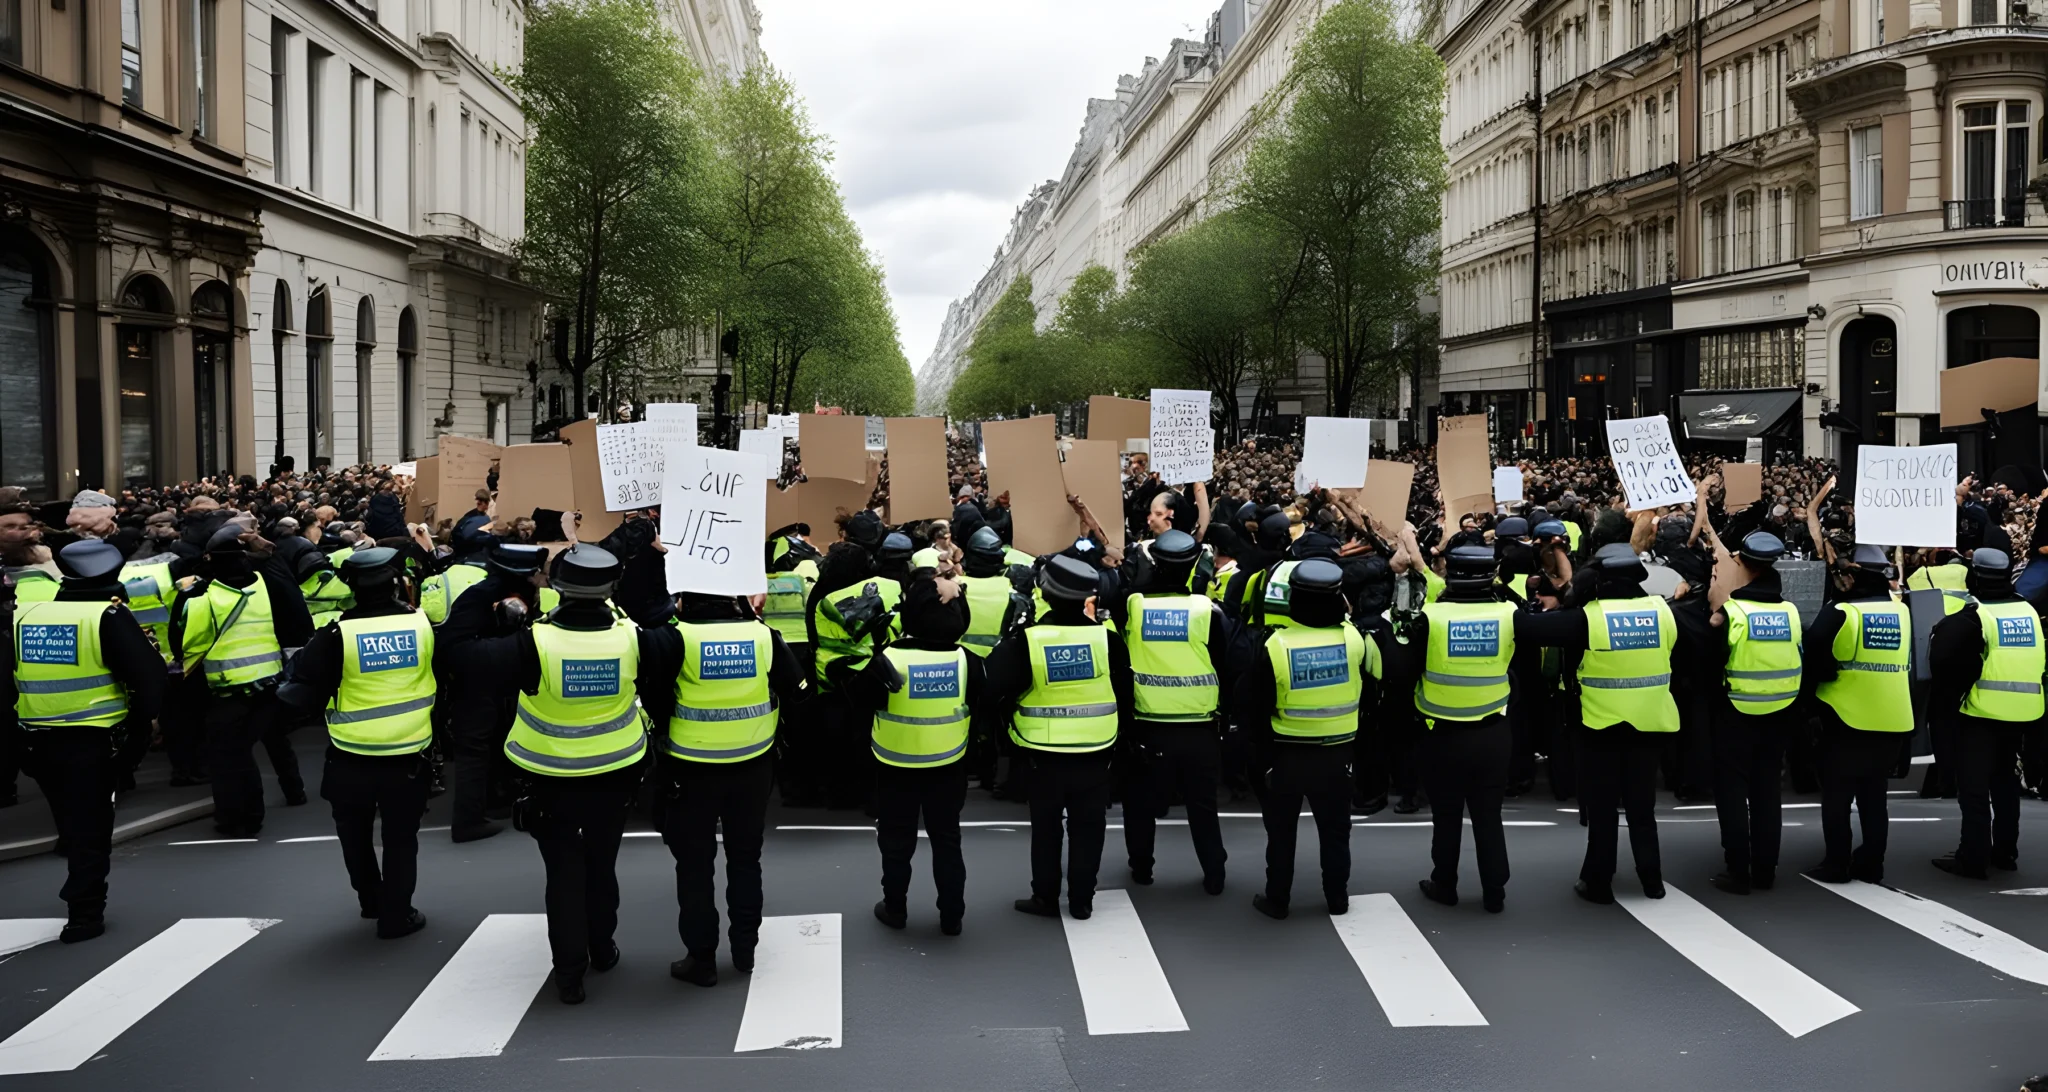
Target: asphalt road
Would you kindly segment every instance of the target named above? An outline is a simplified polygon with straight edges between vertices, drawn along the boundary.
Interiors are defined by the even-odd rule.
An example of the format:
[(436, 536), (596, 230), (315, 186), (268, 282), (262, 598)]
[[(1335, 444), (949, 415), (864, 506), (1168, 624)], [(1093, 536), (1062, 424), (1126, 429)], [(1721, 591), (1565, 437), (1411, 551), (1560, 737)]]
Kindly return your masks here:
[[(1184, 829), (1162, 829), (1157, 885), (1131, 887), (1115, 829), (1094, 922), (1027, 918), (1008, 906), (1028, 889), (1023, 809), (972, 794), (966, 934), (941, 936), (921, 854), (908, 931), (892, 932), (873, 920), (879, 857), (858, 813), (775, 810), (765, 857), (768, 923), (759, 971), (701, 990), (666, 977), (677, 943), (671, 859), (657, 837), (630, 837), (621, 855), (623, 965), (591, 980), (588, 1003), (565, 1008), (544, 985), (540, 859), (529, 838), (515, 832), (461, 847), (428, 833), (417, 902), (431, 924), (412, 938), (380, 943), (356, 911), (322, 805), (274, 811), (260, 842), (205, 844), (211, 829), (191, 823), (117, 848), (109, 934), (86, 945), (37, 944), (0, 959), (0, 1075), (0, 1089), (53, 1090), (712, 1089), (1845, 1089), (2011, 1090), (2048, 1060), (2048, 804), (2028, 802), (2019, 871), (1972, 883), (1934, 871), (1928, 859), (1954, 846), (1955, 804), (1895, 794), (1888, 881), (1918, 899), (1878, 888), (1827, 889), (1792, 874), (1820, 857), (1817, 808), (1787, 810), (1785, 871), (1776, 890), (1743, 899), (1710, 888), (1720, 857), (1713, 811), (1659, 806), (1670, 899), (1636, 900), (1624, 847), (1619, 906), (1584, 905), (1570, 891), (1585, 840), (1573, 814), (1541, 796), (1511, 803), (1513, 873), (1506, 914), (1427, 903), (1414, 884), (1427, 871), (1427, 816), (1377, 815), (1354, 830), (1353, 911), (1342, 928), (1320, 910), (1313, 834), (1304, 818), (1293, 917), (1271, 922), (1248, 906), (1262, 875), (1263, 833), (1255, 817), (1226, 819), (1230, 889), (1206, 897)], [(61, 861), (45, 857), (0, 864), (0, 929), (26, 944), (44, 928), (20, 919), (60, 915)], [(1465, 892), (1478, 894), (1467, 848)], [(436, 1051), (484, 1056), (422, 1059)]]

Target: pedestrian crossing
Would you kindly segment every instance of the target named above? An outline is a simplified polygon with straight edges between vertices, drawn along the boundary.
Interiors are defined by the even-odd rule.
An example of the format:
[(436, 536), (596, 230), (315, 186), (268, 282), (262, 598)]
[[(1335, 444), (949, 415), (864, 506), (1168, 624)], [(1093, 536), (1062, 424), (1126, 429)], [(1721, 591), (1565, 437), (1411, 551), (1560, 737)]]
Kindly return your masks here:
[[(128, 1030), (193, 986), (213, 966), (249, 947), (244, 959), (260, 958), (270, 941), (251, 943), (282, 922), (254, 918), (183, 918), (98, 971), (0, 1043), (0, 1076), (71, 1071), (110, 1050)], [(384, 1063), (493, 1058), (514, 1050), (537, 1002), (548, 1004), (549, 955), (544, 914), (501, 913), (485, 916), (396, 1017), (364, 1061)], [(1855, 973), (1795, 965), (1694, 896), (1669, 885), (1663, 900), (1617, 892), (1620, 908), (1602, 930), (1625, 930), (1629, 921), (1681, 959), (1660, 970), (1678, 989), (1726, 991), (1795, 1040), (1855, 1017), (1863, 1010), (1835, 988), (1856, 993)], [(1337, 944), (1315, 966), (1290, 972), (1312, 977), (1355, 969), (1390, 1029), (1486, 1028), (1518, 1014), (1482, 1009), (1459, 974), (1491, 974), (1491, 969), (1444, 939), (1433, 907), (1415, 914), (1388, 893), (1354, 894), (1347, 914), (1327, 918)], [(730, 1049), (735, 1056), (767, 1051), (835, 1049), (847, 1046), (845, 920), (838, 912), (767, 917), (762, 923), (755, 971), (744, 978), (744, 1008)], [(1137, 902), (1124, 889), (1099, 890), (1090, 920), (1060, 919), (1068, 960), (1058, 973), (1070, 970), (1077, 1011), (1044, 1013), (1048, 1026), (1080, 1020), (1089, 1036), (1108, 1037), (1216, 1030), (1193, 1027), (1176, 992), (1175, 969), (1160, 958)], [(2048, 987), (2048, 952), (1959, 910), (1906, 891), (1860, 882), (1825, 886), (1832, 895), (1983, 967), (1988, 982), (2008, 978)], [(0, 919), (0, 993), (22, 988), (22, 953), (57, 938), (58, 919)], [(1539, 919), (1483, 918), (1489, 945), (1541, 943), (1549, 931)], [(1602, 932), (1617, 958), (1643, 958), (1626, 934)], [(853, 962), (857, 971), (876, 961), (866, 951)], [(1672, 1005), (1698, 1008), (1690, 996), (1673, 996)], [(1575, 905), (1581, 916), (1605, 911)]]

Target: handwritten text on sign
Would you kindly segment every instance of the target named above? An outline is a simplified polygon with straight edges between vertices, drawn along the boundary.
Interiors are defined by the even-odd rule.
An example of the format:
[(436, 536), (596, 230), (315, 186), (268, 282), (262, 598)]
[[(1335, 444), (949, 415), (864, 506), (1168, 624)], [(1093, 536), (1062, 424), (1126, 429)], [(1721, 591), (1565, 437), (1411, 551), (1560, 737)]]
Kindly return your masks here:
[(1895, 447), (1867, 445), (1859, 446), (1855, 502), (1855, 530), (1857, 543), (1922, 547), (1954, 547), (1956, 527), (1957, 448), (1954, 443), (1916, 447)]
[(1208, 480), (1213, 474), (1214, 433), (1210, 423), (1210, 391), (1155, 389), (1151, 392), (1149, 449), (1152, 469), (1165, 484), (1176, 485)]
[(762, 484), (772, 478), (768, 460), (757, 454), (673, 444), (666, 445), (660, 535), (666, 547), (666, 575), (670, 591), (732, 596), (762, 594), (766, 591), (765, 562), (761, 545), (766, 533), (766, 494)]
[(1642, 418), (1606, 421), (1611, 458), (1631, 509), (1639, 511), (1696, 500), (1696, 489), (1676, 450), (1666, 417), (1659, 415)]
[(660, 503), (663, 472), (663, 449), (653, 429), (644, 421), (613, 425), (599, 425), (596, 429), (598, 457), (606, 511), (624, 511), (651, 507)]

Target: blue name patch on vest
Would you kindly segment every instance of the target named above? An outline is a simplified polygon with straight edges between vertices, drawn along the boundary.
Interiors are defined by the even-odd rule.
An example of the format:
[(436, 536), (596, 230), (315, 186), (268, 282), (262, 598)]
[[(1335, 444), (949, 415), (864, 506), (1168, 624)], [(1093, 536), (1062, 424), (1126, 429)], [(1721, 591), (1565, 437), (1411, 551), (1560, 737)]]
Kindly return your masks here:
[(1448, 656), (1455, 658), (1490, 658), (1498, 656), (1500, 643), (1499, 620), (1475, 620), (1471, 621), (1453, 621), (1448, 623)]
[(21, 625), (19, 643), (21, 661), (25, 663), (68, 665), (77, 665), (77, 626), (69, 624)]
[(1863, 614), (1863, 645), (1868, 649), (1893, 651), (1901, 648), (1901, 630), (1900, 615), (1893, 613)]
[(1624, 650), (1655, 649), (1660, 647), (1660, 627), (1657, 613), (1653, 611), (1606, 613), (1608, 628), (1609, 650)]
[(913, 664), (908, 667), (907, 697), (913, 700), (924, 699), (958, 699), (961, 695), (961, 685), (958, 666), (955, 662), (939, 664)]
[(1143, 611), (1141, 631), (1142, 639), (1148, 641), (1186, 641), (1189, 637), (1189, 611), (1185, 609), (1154, 609), (1148, 608)]
[(2000, 647), (2033, 647), (2037, 644), (2035, 622), (2030, 618), (1998, 618), (1998, 643)]
[(360, 673), (369, 673), (402, 668), (418, 668), (419, 662), (418, 633), (410, 630), (356, 634), (357, 658)]
[(1791, 641), (1791, 627), (1788, 611), (1771, 611), (1767, 612), (1751, 612), (1748, 616), (1747, 631), (1750, 639), (1760, 641), (1787, 642)]
[(1335, 645), (1310, 648), (1289, 649), (1290, 689), (1297, 690), (1348, 683), (1350, 676), (1350, 667), (1346, 645)]
[(702, 644), (698, 677), (702, 680), (753, 678), (757, 673), (755, 642), (742, 642), (715, 642)]
[(1088, 680), (1094, 678), (1096, 674), (1091, 646), (1084, 644), (1051, 645), (1044, 648), (1047, 681), (1051, 683)]
[(616, 659), (598, 659), (594, 660), (565, 660), (561, 662), (562, 692), (565, 698), (617, 696), (620, 692), (620, 661)]

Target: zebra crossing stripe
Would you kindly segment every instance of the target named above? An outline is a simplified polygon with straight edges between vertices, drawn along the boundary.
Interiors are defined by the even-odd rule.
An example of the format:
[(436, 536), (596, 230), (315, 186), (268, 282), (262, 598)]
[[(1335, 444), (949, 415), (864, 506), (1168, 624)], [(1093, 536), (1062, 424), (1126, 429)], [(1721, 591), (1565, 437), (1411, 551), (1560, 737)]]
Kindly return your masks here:
[(1488, 1022), (1416, 925), (1390, 894), (1352, 895), (1347, 912), (1329, 919), (1393, 1027), (1452, 1026), (1485, 1026)]
[(552, 968), (544, 914), (494, 914), (485, 918), (381, 1041), (368, 1061), (413, 1060), (494, 1056), (501, 1054)]
[(1812, 881), (1820, 886), (1951, 950), (2006, 975), (2048, 987), (2048, 953), (1959, 911), (1902, 890), (1858, 881), (1840, 885)]
[(747, 1000), (734, 1050), (741, 1053), (761, 1050), (838, 1048), (843, 1044), (842, 983), (842, 915), (830, 914), (764, 917), (760, 929), (755, 968), (749, 977)]
[(1655, 901), (1640, 894), (1616, 892), (1616, 900), (1635, 918), (1684, 957), (1776, 1023), (1787, 1033), (1796, 1038), (1857, 1012), (1857, 1008), (1764, 947), (1687, 894), (1666, 883), (1666, 897)]
[(1061, 917), (1090, 1035), (1104, 1035), (1188, 1031), (1188, 1025), (1127, 890), (1097, 890), (1090, 919), (1083, 922), (1065, 914)]
[(72, 1071), (90, 1059), (203, 972), (277, 921), (270, 919), (228, 918), (196, 918), (179, 920), (99, 973), (0, 1045), (0, 1075)]
[(26, 918), (22, 919), (0, 919), (0, 956), (9, 955), (56, 940), (67, 920), (62, 918)]

